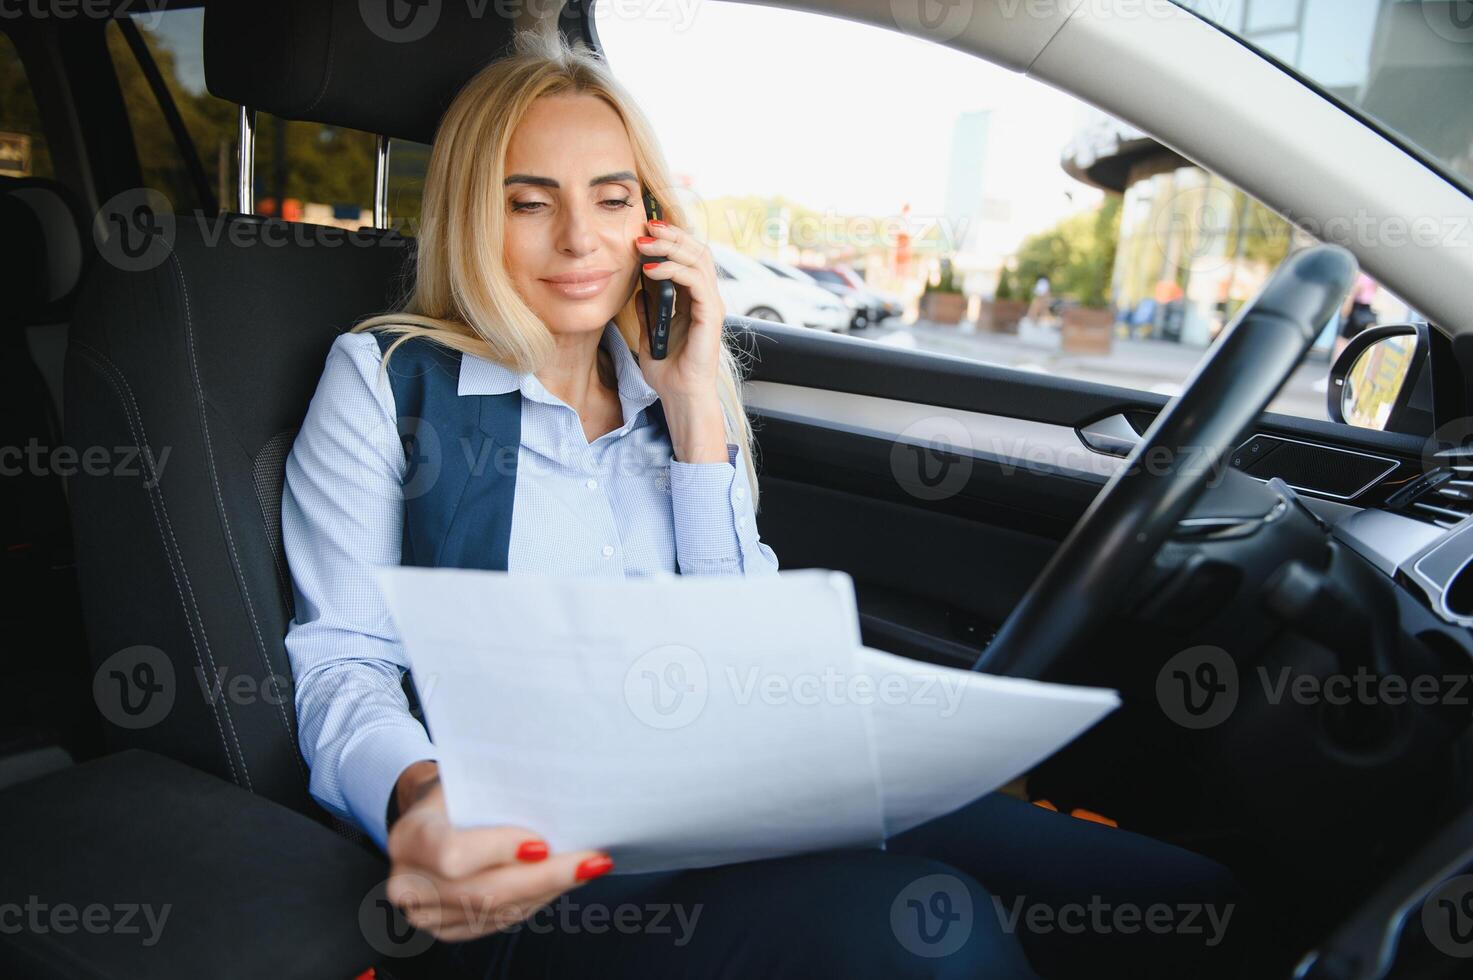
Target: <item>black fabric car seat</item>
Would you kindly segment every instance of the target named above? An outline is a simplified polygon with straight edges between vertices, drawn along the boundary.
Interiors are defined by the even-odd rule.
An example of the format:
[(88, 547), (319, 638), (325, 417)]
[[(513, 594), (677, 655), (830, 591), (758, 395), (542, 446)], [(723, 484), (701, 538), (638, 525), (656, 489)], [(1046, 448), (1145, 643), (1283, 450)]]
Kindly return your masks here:
[[(80, 462), (56, 451), (62, 446), (56, 384), (50, 384), (35, 355), (62, 344), (78, 289), (91, 254), (91, 240), (81, 208), (65, 185), (42, 178), (0, 178), (0, 267), (4, 300), (0, 304), (0, 525), (0, 630), (5, 638), (0, 663), (0, 755), (19, 765), (17, 757), (42, 753), (65, 762), (57, 746), (74, 755), (89, 755), (98, 745), (95, 711), (90, 708), (90, 677), (80, 619), (64, 479)], [(10, 781), (0, 761), (0, 784)], [(34, 758), (22, 767), (33, 772)]]
[(303, 812), (315, 812), (307, 793), (307, 773), (297, 745), (290, 667), (283, 641), (292, 613), (292, 589), (281, 542), (280, 501), (286, 459), (336, 334), (396, 302), (409, 249), (401, 236), (286, 223), (251, 216), (161, 216), (153, 225), (163, 237), (158, 264), (145, 268), (100, 260), (80, 299), (66, 365), (67, 442), (73, 446), (138, 447), (138, 475), (80, 475), (72, 488), (82, 592), (94, 664), (109, 680), (98, 698), (112, 746), (146, 748), (187, 762)]
[[(103, 215), (99, 257), (79, 304), (66, 361), (66, 436), (71, 446), (139, 446), (142, 473), (132, 477), (78, 476), (72, 501), (83, 606), (106, 732), (113, 747), (139, 747), (178, 759), (303, 812), (323, 816), (308, 795), (308, 773), (298, 747), (291, 676), (283, 640), (292, 616), (293, 592), (279, 533), (283, 466), (336, 336), (367, 316), (393, 307), (406, 288), (413, 244), (396, 234), (295, 224), (249, 216), (172, 216), (148, 206), (146, 190), (119, 213)], [(355, 0), (207, 0), (204, 27), (205, 82), (213, 96), (281, 118), (321, 123), (428, 143), (453, 95), (482, 67), (507, 49), (513, 24), (495, 9), (454, 3), (416, 9), (412, 24), (389, 23)]]

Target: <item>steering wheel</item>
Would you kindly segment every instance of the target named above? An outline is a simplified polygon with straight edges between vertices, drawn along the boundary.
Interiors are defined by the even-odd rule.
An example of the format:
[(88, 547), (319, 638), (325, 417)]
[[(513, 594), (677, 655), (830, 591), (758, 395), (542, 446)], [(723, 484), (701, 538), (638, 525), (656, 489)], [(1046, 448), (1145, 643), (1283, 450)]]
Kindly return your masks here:
[(1187, 382), (1184, 391), (1159, 414), (1120, 469), (1101, 490), (974, 665), (972, 670), (1021, 678), (1054, 679), (1059, 665), (1114, 611), (1233, 450), (1247, 427), (1265, 410), (1349, 292), (1358, 268), (1352, 253), (1335, 245), (1317, 245), (1289, 256), (1273, 273), (1258, 295), (1223, 332)]

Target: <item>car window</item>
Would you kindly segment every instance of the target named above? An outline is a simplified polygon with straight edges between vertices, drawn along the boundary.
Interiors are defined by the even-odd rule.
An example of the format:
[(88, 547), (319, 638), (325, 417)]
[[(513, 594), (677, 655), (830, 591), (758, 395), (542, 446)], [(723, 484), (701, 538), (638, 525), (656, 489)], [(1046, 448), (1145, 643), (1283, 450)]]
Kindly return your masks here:
[(1325, 95), (1387, 127), (1468, 190), (1473, 190), (1473, 101), (1465, 96), (1473, 90), (1473, 4), (1465, 0), (1419, 0), (1410, 3), (1385, 0), (1257, 0), (1225, 3), (1221, 0), (1176, 0), (1185, 7), (1307, 79)]
[[(1042, 83), (933, 42), (885, 28), (806, 12), (713, 0), (678, 18), (635, 17), (615, 0), (598, 0), (593, 12), (611, 66), (651, 118), (697, 234), (752, 257), (795, 265), (827, 284), (851, 284), (901, 300), (904, 310), (853, 332), (872, 342), (962, 356), (1030, 371), (1171, 395), (1179, 392), (1213, 341), (1289, 252), (1335, 232), (1292, 225), (1227, 181), (1196, 166), (1147, 135)], [(1364, 310), (1347, 307), (1324, 325), (1312, 351), (1270, 409), (1325, 421), (1329, 362), (1351, 331), (1416, 315), (1393, 295), (1371, 282)], [(843, 51), (845, 64), (885, 68), (842, 73), (843, 96), (816, 113), (792, 93), (832, 89), (835, 64), (815, 51)], [(762, 50), (764, 62), (787, 66), (781, 73), (711, 72), (733, 50)], [(702, 86), (670, 86), (669, 77), (702, 77)], [(925, 85), (897, 88), (897, 79), (925, 79)], [(772, 152), (732, 152), (757, 145)]]
[(48, 145), (40, 124), (40, 116), (25, 69), (15, 45), (6, 34), (0, 32), (0, 176), (19, 177), (31, 176), (53, 178), (54, 172)]
[[(156, 18), (136, 16), (109, 23), (107, 33), (108, 48), (123, 97), (145, 186), (164, 194), (178, 212), (234, 202), (235, 107), (204, 93), (202, 61), (189, 57), (199, 49), (181, 29), (193, 20), (202, 28), (201, 11), (177, 11)], [(176, 139), (144, 67), (149, 60), (157, 69), (187, 130), (188, 140)], [(191, 175), (190, 166), (195, 160), (206, 175), (203, 188)], [(130, 33), (141, 41), (144, 51), (135, 50), (128, 39)]]
[(750, 279), (770, 279), (777, 275), (760, 263), (740, 253), (735, 253), (725, 249), (719, 249), (718, 253), (721, 264), (735, 277)]
[[(178, 211), (206, 206), (207, 201), (190, 175), (190, 154), (196, 155), (211, 197), (224, 209), (235, 209), (238, 107), (208, 94), (203, 69), (203, 9), (193, 8), (139, 12), (126, 18), (141, 37), (186, 128), (188, 139), (183, 145), (173, 137), (164, 112), (122, 24), (115, 22), (108, 27), (108, 46), (124, 97), (146, 185), (166, 195)], [(255, 212), (297, 221), (353, 228), (371, 224), (376, 140), (372, 134), (315, 123), (288, 121), (260, 112), (257, 117)], [(391, 212), (396, 198), (417, 215), (419, 195), (414, 181), (423, 171), (411, 144), (396, 144), (400, 172), (390, 185)]]
[(395, 139), (391, 141), (388, 189), (388, 201), (390, 225), (411, 236), (417, 233), (421, 209), (424, 181), (428, 166), (430, 146), (415, 142)]

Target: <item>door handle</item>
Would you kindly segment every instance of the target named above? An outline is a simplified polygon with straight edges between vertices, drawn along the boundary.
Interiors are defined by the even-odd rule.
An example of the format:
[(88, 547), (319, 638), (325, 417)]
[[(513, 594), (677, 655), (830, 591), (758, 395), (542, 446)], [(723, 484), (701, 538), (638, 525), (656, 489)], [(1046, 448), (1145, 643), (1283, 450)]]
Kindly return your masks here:
[(1078, 431), (1081, 441), (1094, 452), (1120, 457), (1127, 457), (1140, 441), (1141, 437), (1123, 414), (1118, 413), (1089, 424)]

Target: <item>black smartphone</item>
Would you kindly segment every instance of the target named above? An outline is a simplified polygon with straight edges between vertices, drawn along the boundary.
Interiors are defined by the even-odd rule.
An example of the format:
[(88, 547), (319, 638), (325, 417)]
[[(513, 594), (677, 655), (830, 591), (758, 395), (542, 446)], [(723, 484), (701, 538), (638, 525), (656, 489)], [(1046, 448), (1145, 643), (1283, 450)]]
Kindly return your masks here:
[[(670, 325), (674, 310), (675, 298), (675, 284), (667, 280), (651, 280), (641, 274), (642, 285), (641, 294), (646, 323), (649, 330), (649, 347), (651, 358), (664, 359), (668, 352)], [(649, 192), (645, 191), (642, 196), (647, 218), (651, 220), (663, 220), (663, 214), (659, 204)], [(663, 262), (666, 258), (662, 256), (641, 256), (641, 262)]]

